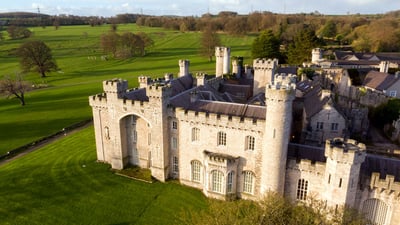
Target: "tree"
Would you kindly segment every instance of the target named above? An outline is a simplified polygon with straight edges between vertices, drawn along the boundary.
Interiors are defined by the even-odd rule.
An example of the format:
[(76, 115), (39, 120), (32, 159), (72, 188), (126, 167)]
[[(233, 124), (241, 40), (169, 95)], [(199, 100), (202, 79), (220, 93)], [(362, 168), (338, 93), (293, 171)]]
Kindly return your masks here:
[(333, 20), (329, 20), (323, 27), (321, 31), (320, 30), (320, 35), (323, 37), (331, 38), (335, 37), (337, 33), (336, 25)]
[(23, 44), (17, 49), (17, 54), (20, 58), (20, 64), (24, 72), (33, 71), (40, 73), (42, 78), (46, 77), (46, 73), (49, 72), (54, 71), (58, 69), (58, 67), (55, 61), (52, 56), (51, 50), (44, 42), (39, 40), (30, 41)]
[(7, 30), (8, 34), (11, 39), (28, 38), (32, 35), (32, 32), (26, 28), (22, 27), (20, 27), (12, 25), (7, 28)]
[(212, 57), (214, 56), (215, 52), (215, 47), (221, 45), (220, 39), (213, 26), (211, 25), (207, 25), (209, 26), (206, 26), (202, 33), (201, 40), (201, 54), (204, 56), (208, 57), (210, 62), (212, 61)]
[(293, 64), (299, 65), (303, 63), (303, 62), (307, 62), (311, 60), (311, 53), (312, 49), (318, 47), (322, 44), (320, 40), (316, 37), (314, 29), (308, 28), (307, 27), (305, 28), (299, 32), (297, 34), (294, 38), (293, 42), (289, 45), (288, 50), (288, 63)]
[(260, 58), (279, 58), (280, 56), (280, 42), (278, 38), (273, 34), (272, 30), (268, 30), (260, 33), (260, 35), (253, 41), (252, 45), (252, 49), (251, 51), (253, 59)]
[(20, 74), (16, 74), (14, 79), (10, 76), (4, 76), (4, 79), (0, 80), (0, 93), (4, 93), (7, 97), (14, 96), (19, 100), (22, 106), (26, 105), (25, 104), (25, 93), (30, 90), (31, 90), (31, 84), (23, 80), (23, 78)]
[(112, 57), (116, 57), (118, 47), (119, 43), (120, 35), (115, 32), (109, 32), (109, 33), (101, 35), (101, 46), (104, 52), (110, 53), (114, 56)]

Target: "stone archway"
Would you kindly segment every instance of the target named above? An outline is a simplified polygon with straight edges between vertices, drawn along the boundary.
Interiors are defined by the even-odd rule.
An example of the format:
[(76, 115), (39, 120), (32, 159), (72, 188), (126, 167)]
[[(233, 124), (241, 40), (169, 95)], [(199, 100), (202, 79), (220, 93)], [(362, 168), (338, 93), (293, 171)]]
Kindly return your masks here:
[(149, 168), (151, 159), (150, 158), (150, 134), (150, 124), (146, 120), (139, 116), (132, 114), (124, 116), (120, 120), (121, 149), (124, 160), (127, 164), (132, 165), (138, 166), (144, 168)]

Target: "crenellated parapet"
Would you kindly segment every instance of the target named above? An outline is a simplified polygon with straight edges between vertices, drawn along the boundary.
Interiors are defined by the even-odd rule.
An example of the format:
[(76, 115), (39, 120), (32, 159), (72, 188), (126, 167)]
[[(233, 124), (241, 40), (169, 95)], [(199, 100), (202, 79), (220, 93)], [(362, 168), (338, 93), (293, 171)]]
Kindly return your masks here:
[(182, 60), (179, 60), (179, 66), (180, 68), (179, 77), (185, 76), (189, 75), (189, 69), (190, 61), (186, 59)]
[(335, 138), (336, 139), (327, 140), (325, 147), (325, 156), (329, 159), (339, 162), (349, 164), (360, 164), (364, 162), (366, 155), (366, 148), (365, 144), (361, 143), (357, 143), (357, 141), (351, 139)]
[(313, 162), (310, 160), (304, 159), (298, 160), (300, 161), (293, 159), (289, 159), (287, 165), (287, 169), (302, 171), (312, 173), (320, 174), (324, 174), (325, 173), (326, 165), (324, 162)]
[(224, 57), (225, 49), (227, 47), (218, 46), (216, 47), (215, 48), (215, 56), (218, 57)]
[(272, 59), (258, 58), (253, 61), (253, 66), (254, 70), (271, 70), (275, 71), (277, 69), (278, 65), (278, 59)]
[(288, 74), (289, 75), (283, 74), (276, 74), (274, 80), (275, 81), (271, 84), (267, 85), (265, 92), (266, 100), (271, 101), (284, 101), (284, 102), (293, 100), (295, 96), (294, 94), (296, 89), (296, 81), (297, 77), (296, 75)]
[(172, 89), (169, 85), (165, 85), (155, 84), (154, 85), (150, 85), (146, 87), (146, 94), (149, 98), (149, 99), (153, 98), (162, 99), (166, 99), (170, 97), (171, 95)]
[(376, 172), (375, 172), (373, 173), (372, 173), (370, 181), (370, 188), (372, 189), (376, 189), (381, 192), (385, 191), (386, 193), (391, 194), (395, 194), (395, 195), (400, 197), (400, 182), (395, 182), (395, 177), (391, 175), (388, 175), (384, 178), (386, 179), (380, 179), (380, 174)]
[(118, 79), (113, 79), (109, 80), (103, 81), (103, 89), (105, 93), (111, 94), (115, 94), (119, 97), (117, 98), (122, 98), (124, 93), (127, 91), (128, 87), (128, 83), (126, 80)]
[(226, 128), (245, 130), (258, 131), (262, 130), (262, 128), (265, 124), (265, 120), (250, 118), (246, 118), (248, 117), (243, 118), (238, 116), (220, 115), (215, 113), (202, 112), (184, 109), (184, 108), (179, 107), (175, 109), (175, 113), (176, 117), (183, 122), (194, 123), (197, 121), (201, 122), (204, 125), (225, 127)]

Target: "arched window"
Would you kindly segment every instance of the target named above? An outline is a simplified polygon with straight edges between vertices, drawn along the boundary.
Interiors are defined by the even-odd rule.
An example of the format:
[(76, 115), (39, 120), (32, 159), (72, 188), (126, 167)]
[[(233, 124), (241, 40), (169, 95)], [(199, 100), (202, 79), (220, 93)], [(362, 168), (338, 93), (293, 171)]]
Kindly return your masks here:
[(201, 163), (198, 161), (195, 160), (191, 162), (191, 171), (192, 181), (199, 182), (201, 181)]
[(215, 192), (222, 193), (223, 175), (223, 173), (219, 171), (215, 170), (211, 172), (211, 176), (212, 180), (211, 187), (212, 191)]
[(370, 224), (379, 225), (385, 225), (388, 212), (388, 205), (384, 202), (378, 199), (368, 199), (364, 201), (364, 202), (362, 211), (366, 218), (367, 219), (372, 223)]
[(253, 194), (254, 182), (254, 176), (253, 172), (249, 171), (244, 171), (244, 175), (243, 192), (251, 194)]
[(234, 176), (234, 172), (232, 171), (228, 173), (227, 176), (227, 193), (231, 193), (233, 192)]
[(193, 128), (192, 129), (192, 142), (199, 141), (200, 139), (200, 129), (195, 127)]
[(303, 179), (299, 179), (298, 182), (297, 195), (297, 199), (300, 200), (306, 200), (307, 196), (308, 186), (308, 181)]
[(245, 141), (245, 150), (254, 150), (255, 148), (255, 138), (252, 136), (246, 136)]
[(226, 133), (221, 131), (222, 132), (218, 132), (218, 136), (217, 139), (218, 137), (217, 144), (219, 146), (226, 146)]

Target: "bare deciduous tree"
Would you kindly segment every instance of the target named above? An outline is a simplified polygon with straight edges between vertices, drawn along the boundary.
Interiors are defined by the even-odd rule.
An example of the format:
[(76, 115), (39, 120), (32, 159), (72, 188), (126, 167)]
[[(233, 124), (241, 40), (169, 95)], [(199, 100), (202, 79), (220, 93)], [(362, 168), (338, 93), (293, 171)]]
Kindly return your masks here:
[(15, 97), (19, 100), (22, 106), (26, 105), (25, 104), (25, 93), (30, 90), (31, 90), (31, 84), (23, 79), (22, 75), (18, 74), (16, 74), (14, 78), (8, 75), (4, 76), (4, 77), (0, 82), (0, 93), (3, 93), (8, 97), (14, 96)]

